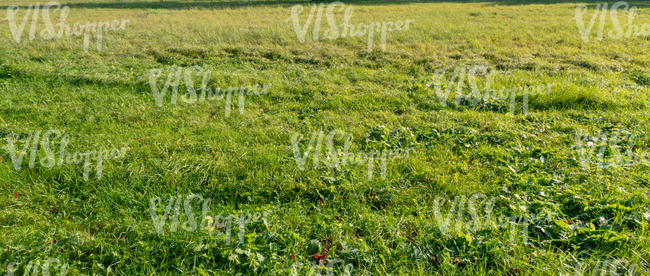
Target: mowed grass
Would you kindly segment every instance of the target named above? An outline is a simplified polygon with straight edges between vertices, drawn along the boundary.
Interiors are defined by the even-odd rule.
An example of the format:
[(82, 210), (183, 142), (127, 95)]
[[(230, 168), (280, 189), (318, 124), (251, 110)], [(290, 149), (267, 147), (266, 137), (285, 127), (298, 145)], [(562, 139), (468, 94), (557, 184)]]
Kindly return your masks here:
[[(84, 52), (82, 38), (66, 37), (50, 41), (28, 38), (29, 24), (21, 43), (14, 42), (7, 20), (0, 21), (0, 131), (3, 149), (0, 155), (0, 274), (8, 264), (56, 258), (70, 265), (70, 274), (165, 275), (259, 274), (286, 275), (300, 263), (306, 264), (296, 273), (306, 275), (314, 254), (329, 250), (328, 260), (339, 259), (352, 266), (354, 275), (397, 274), (489, 275), (518, 274), (552, 275), (574, 273), (579, 264), (588, 274), (604, 261), (621, 260), (636, 267), (635, 274), (648, 275), (650, 255), (649, 209), (650, 171), (647, 164), (611, 168), (582, 167), (574, 149), (575, 133), (625, 130), (640, 135), (634, 149), (641, 154), (650, 151), (648, 100), (650, 73), (650, 37), (582, 41), (574, 19), (576, 3), (569, 1), (417, 2), (379, 1), (346, 3), (354, 8), (352, 23), (414, 19), (409, 30), (389, 33), (385, 52), (377, 46), (368, 53), (364, 37), (300, 42), (289, 19), (294, 2), (144, 1), (70, 1), (69, 23), (130, 19), (125, 30), (105, 34), (103, 49)], [(439, 68), (451, 73), (456, 66), (485, 65), (497, 71), (497, 88), (555, 83), (549, 94), (529, 98), (529, 114), (508, 114), (507, 108), (483, 109), (468, 105), (441, 105), (426, 85)], [(129, 146), (125, 158), (105, 161), (102, 178), (84, 181), (82, 165), (14, 169), (4, 137), (51, 129), (65, 131), (72, 139), (68, 152)], [(313, 132), (337, 129), (353, 135), (353, 151), (413, 147), (409, 157), (390, 161), (385, 178), (365, 176), (366, 167), (355, 165), (337, 169), (307, 165), (300, 171), (291, 148), (291, 135), (302, 133), (304, 146)], [(235, 228), (230, 244), (204, 230), (157, 233), (148, 210), (151, 197), (159, 197), (165, 206), (169, 197), (194, 193), (212, 200), (212, 216), (269, 212), (265, 220), (247, 225), (242, 243)], [(268, 94), (247, 98), (243, 115), (236, 108), (226, 117), (224, 100), (156, 105), (149, 84), (149, 69), (163, 69), (160, 86), (172, 66), (189, 67), (197, 65), (211, 70), (210, 84), (223, 87), (269, 83)], [(495, 200), (493, 217), (521, 215), (532, 220), (524, 239), (517, 237), (522, 229), (498, 226), (448, 235), (441, 232), (436, 213), (450, 214), (450, 204), (436, 207), (435, 198), (467, 198), (480, 193)], [(636, 24), (650, 24), (650, 5), (632, 1), (640, 10)], [(2, 18), (14, 1), (0, 0)], [(463, 221), (473, 220), (467, 212)]]

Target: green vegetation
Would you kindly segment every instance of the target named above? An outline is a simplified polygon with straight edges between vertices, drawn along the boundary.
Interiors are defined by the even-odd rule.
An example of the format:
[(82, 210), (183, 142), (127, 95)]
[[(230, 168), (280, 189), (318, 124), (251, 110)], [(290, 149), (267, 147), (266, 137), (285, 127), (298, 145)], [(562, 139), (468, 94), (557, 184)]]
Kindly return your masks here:
[[(610, 39), (583, 41), (575, 20), (575, 1), (354, 1), (353, 23), (413, 20), (408, 30), (389, 33), (385, 51), (377, 44), (368, 52), (365, 37), (313, 40), (309, 32), (302, 44), (289, 19), (292, 5), (304, 3), (303, 21), (309, 12), (309, 2), (244, 1), (64, 0), (70, 8), (68, 24), (130, 19), (124, 30), (106, 32), (99, 52), (94, 37), (86, 53), (82, 37), (66, 36), (49, 41), (38, 36), (29, 40), (29, 22), (20, 43), (15, 42), (7, 19), (0, 21), (0, 225), (0, 274), (12, 262), (22, 264), (54, 257), (69, 265), (69, 274), (167, 275), (290, 274), (292, 267), (305, 276), (317, 257), (325, 266), (337, 259), (352, 266), (353, 275), (413, 274), (472, 275), (553, 275), (573, 273), (580, 264), (586, 275), (606, 262), (620, 261), (619, 274), (632, 266), (636, 275), (647, 275), (650, 268), (650, 165), (644, 162), (600, 167), (598, 161), (584, 163), (575, 147), (577, 132), (596, 138), (603, 132), (627, 132), (637, 136), (632, 154), (645, 157), (650, 150), (649, 93), (650, 81), (650, 36)], [(49, 168), (38, 163), (29, 169), (29, 151), (20, 170), (15, 170), (5, 137), (18, 133), (17, 149), (21, 149), (28, 134), (53, 129), (69, 134), (68, 153), (129, 147), (122, 158), (105, 158), (100, 178), (94, 166), (84, 181), (84, 165), (63, 162)], [(268, 93), (246, 97), (242, 114), (234, 95), (231, 112), (226, 115), (226, 99), (156, 104), (150, 84), (150, 69), (163, 70), (157, 85), (162, 88), (172, 67), (209, 69), (209, 86), (222, 88), (269, 84)], [(314, 167), (312, 154), (302, 171), (295, 160), (292, 135), (302, 133), (300, 150), (304, 152), (313, 132), (333, 130), (352, 134), (351, 152), (366, 152), (411, 148), (409, 156), (390, 160), (383, 178), (378, 169), (370, 179), (365, 164)], [(508, 100), (496, 98), (455, 102), (453, 93), (444, 104), (432, 85), (436, 72), (452, 73), (468, 66), (484, 66), (493, 71), (493, 89), (553, 84), (550, 92), (528, 96), (528, 112), (509, 113)], [(233, 222), (229, 241), (223, 228), (185, 230), (186, 214), (182, 208), (177, 231), (172, 231), (168, 221), (159, 235), (150, 214), (150, 199), (160, 198), (156, 214), (163, 214), (171, 196), (185, 198), (193, 193), (212, 201), (210, 217), (264, 214), (241, 227)], [(466, 209), (458, 220), (452, 202), (481, 194), (476, 213), (487, 218), (489, 202), (493, 202), (492, 219), (481, 219), (483, 227), (475, 227), (473, 214)], [(640, 9), (635, 24), (650, 24), (650, 5), (645, 2), (629, 2)], [(451, 213), (452, 222), (462, 221), (462, 231), (445, 231), (439, 220)], [(498, 217), (525, 217), (526, 225), (499, 222)], [(614, 157), (616, 149), (595, 141), (605, 152), (602, 159)], [(0, 0), (0, 19), (15, 1)], [(28, 1), (20, 1), (17, 19), (22, 20)], [(597, 2), (590, 2), (584, 21), (590, 20)], [(192, 209), (199, 225), (201, 205), (195, 201)], [(489, 78), (478, 74), (475, 81), (483, 87)], [(186, 92), (187, 82), (181, 78), (179, 94)], [(336, 139), (336, 147), (342, 148), (344, 139)], [(516, 104), (525, 98), (516, 94)]]

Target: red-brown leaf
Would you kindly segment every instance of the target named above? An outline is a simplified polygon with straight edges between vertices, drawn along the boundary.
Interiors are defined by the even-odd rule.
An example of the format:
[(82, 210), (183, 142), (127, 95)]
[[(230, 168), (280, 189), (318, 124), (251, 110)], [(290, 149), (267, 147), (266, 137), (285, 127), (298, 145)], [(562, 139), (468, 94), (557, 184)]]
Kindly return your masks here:
[(327, 258), (329, 253), (328, 249), (323, 249), (323, 253), (325, 254), (316, 254), (312, 255), (313, 258), (319, 261), (319, 263), (320, 263), (324, 262)]

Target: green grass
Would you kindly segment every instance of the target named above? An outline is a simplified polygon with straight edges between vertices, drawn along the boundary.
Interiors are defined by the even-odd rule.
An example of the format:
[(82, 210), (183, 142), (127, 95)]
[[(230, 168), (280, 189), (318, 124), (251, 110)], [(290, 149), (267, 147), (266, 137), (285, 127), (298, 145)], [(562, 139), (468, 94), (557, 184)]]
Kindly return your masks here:
[[(130, 19), (125, 30), (106, 33), (102, 51), (83, 51), (83, 39), (76, 37), (14, 42), (6, 19), (0, 22), (0, 184), (0, 274), (11, 261), (22, 264), (54, 257), (69, 265), (70, 274), (166, 275), (189, 274), (289, 274), (293, 265), (306, 264), (299, 274), (306, 275), (314, 254), (329, 250), (328, 261), (339, 259), (352, 266), (354, 275), (396, 274), (489, 275), (518, 274), (553, 275), (573, 273), (580, 263), (588, 276), (603, 261), (619, 260), (636, 266), (636, 275), (647, 275), (650, 268), (649, 194), (650, 171), (647, 164), (608, 168), (583, 167), (574, 148), (576, 131), (597, 137), (602, 131), (626, 130), (639, 136), (634, 149), (639, 154), (650, 152), (649, 121), (650, 37), (582, 41), (574, 18), (575, 1), (375, 1), (346, 3), (354, 7), (353, 23), (414, 19), (408, 31), (389, 33), (385, 52), (376, 47), (368, 53), (364, 37), (299, 42), (290, 20), (292, 1), (143, 1), (71, 0), (67, 23)], [(438, 69), (453, 73), (455, 67), (483, 65), (495, 70), (495, 88), (555, 83), (551, 93), (529, 97), (529, 113), (508, 114), (507, 103), (497, 101), (482, 108), (466, 103), (442, 105), (427, 85)], [(102, 177), (84, 180), (81, 164), (14, 169), (4, 137), (50, 129), (65, 131), (71, 138), (68, 152), (129, 147), (124, 158), (105, 160)], [(270, 83), (268, 94), (246, 98), (245, 112), (241, 115), (235, 105), (229, 117), (225, 115), (225, 100), (156, 105), (149, 84), (149, 70), (196, 66), (211, 70), (210, 85), (222, 87)], [(409, 157), (389, 161), (386, 177), (367, 178), (364, 165), (313, 168), (310, 161), (301, 171), (295, 161), (290, 137), (301, 132), (305, 147), (313, 132), (338, 129), (352, 135), (352, 152), (412, 147)], [(263, 213), (268, 215), (247, 225), (242, 243), (235, 228), (229, 244), (219, 230), (169, 231), (157, 235), (149, 210), (150, 198), (160, 197), (159, 214), (172, 196), (188, 197), (192, 192), (212, 200), (210, 216)], [(453, 200), (480, 194), (494, 201), (492, 226), (446, 236), (440, 229), (436, 214), (448, 215)], [(498, 224), (497, 217), (520, 215), (531, 221), (527, 231)], [(643, 2), (632, 2), (641, 9), (635, 23), (650, 24), (650, 6)], [(0, 18), (14, 1), (0, 0)], [(479, 202), (479, 215), (484, 215), (485, 200)], [(463, 225), (474, 219), (465, 211)], [(436, 198), (448, 199), (436, 208)], [(194, 204), (196, 217), (202, 208)]]

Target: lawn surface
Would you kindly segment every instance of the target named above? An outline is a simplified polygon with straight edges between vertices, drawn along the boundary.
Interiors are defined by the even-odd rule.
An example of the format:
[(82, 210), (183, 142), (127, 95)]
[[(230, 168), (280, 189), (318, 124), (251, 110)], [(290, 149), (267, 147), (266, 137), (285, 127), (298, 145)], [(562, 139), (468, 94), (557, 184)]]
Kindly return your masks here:
[[(597, 22), (587, 43), (583, 40), (575, 19), (577, 3), (570, 1), (374, 1), (345, 3), (354, 8), (353, 23), (413, 20), (408, 30), (388, 33), (384, 52), (378, 42), (368, 51), (365, 36), (314, 40), (310, 29), (301, 43), (290, 19), (293, 1), (171, 1), (63, 0), (69, 7), (68, 23), (129, 19), (124, 29), (105, 33), (100, 51), (93, 37), (86, 53), (82, 37), (29, 38), (30, 21), (19, 44), (15, 41), (7, 18), (0, 24), (0, 274), (9, 264), (20, 276), (30, 262), (35, 265), (53, 257), (69, 265), (69, 274), (165, 275), (290, 274), (307, 275), (329, 266), (339, 273), (347, 267), (355, 275), (411, 274), (476, 275), (589, 273), (604, 268), (647, 276), (650, 269), (650, 201), (649, 138), (650, 36), (596, 39)], [(511, 114), (507, 101), (487, 99), (478, 103), (438, 99), (434, 77), (438, 71), (451, 76), (456, 69), (489, 67), (495, 89), (553, 84), (549, 93), (528, 96), (528, 113), (518, 107)], [(267, 86), (266, 94), (247, 96), (241, 113), (237, 97), (211, 99), (172, 103), (168, 97), (158, 106), (150, 82), (150, 70), (162, 70), (156, 86), (161, 88), (171, 71), (196, 66), (209, 70), (207, 81), (210, 87)], [(101, 175), (93, 165), (84, 178), (84, 165), (61, 162), (47, 168), (39, 160), (46, 155), (41, 149), (31, 169), (28, 150), (18, 171), (8, 148), (10, 138), (19, 135), (14, 147), (21, 150), (30, 132), (64, 131), (70, 139), (68, 153), (127, 148), (122, 156), (104, 160)], [(369, 178), (366, 164), (316, 165), (312, 153), (301, 170), (291, 137), (301, 133), (299, 152), (306, 150), (313, 133), (323, 131), (326, 139), (332, 129), (351, 135), (351, 153), (409, 149), (409, 155), (389, 159), (383, 177), (377, 161)], [(586, 163), (575, 146), (577, 132), (591, 138), (597, 150)], [(225, 223), (205, 228), (200, 199), (183, 203), (192, 193), (211, 200), (208, 215)], [(633, 148), (627, 140), (618, 148), (597, 138), (603, 133), (623, 133), (635, 138)], [(599, 166), (627, 145), (638, 161)], [(180, 199), (178, 225), (172, 225), (175, 200), (166, 225), (155, 224), (172, 199)], [(0, 1), (0, 19), (5, 17), (9, 6), (17, 4), (19, 23), (31, 1)], [(646, 2), (630, 2), (639, 9), (635, 24), (650, 25), (650, 5)], [(596, 10), (596, 2), (587, 4), (586, 24)], [(310, 6), (305, 2), (300, 24), (306, 20)], [(179, 94), (187, 92), (187, 80), (180, 80)], [(51, 145), (58, 152), (59, 140), (52, 134)], [(489, 77), (479, 74), (476, 81), (483, 86)], [(200, 79), (196, 73), (193, 86), (200, 90)], [(343, 139), (336, 138), (336, 148), (343, 148)], [(607, 19), (604, 30), (611, 30), (613, 22)], [(459, 210), (466, 200), (476, 204)]]

